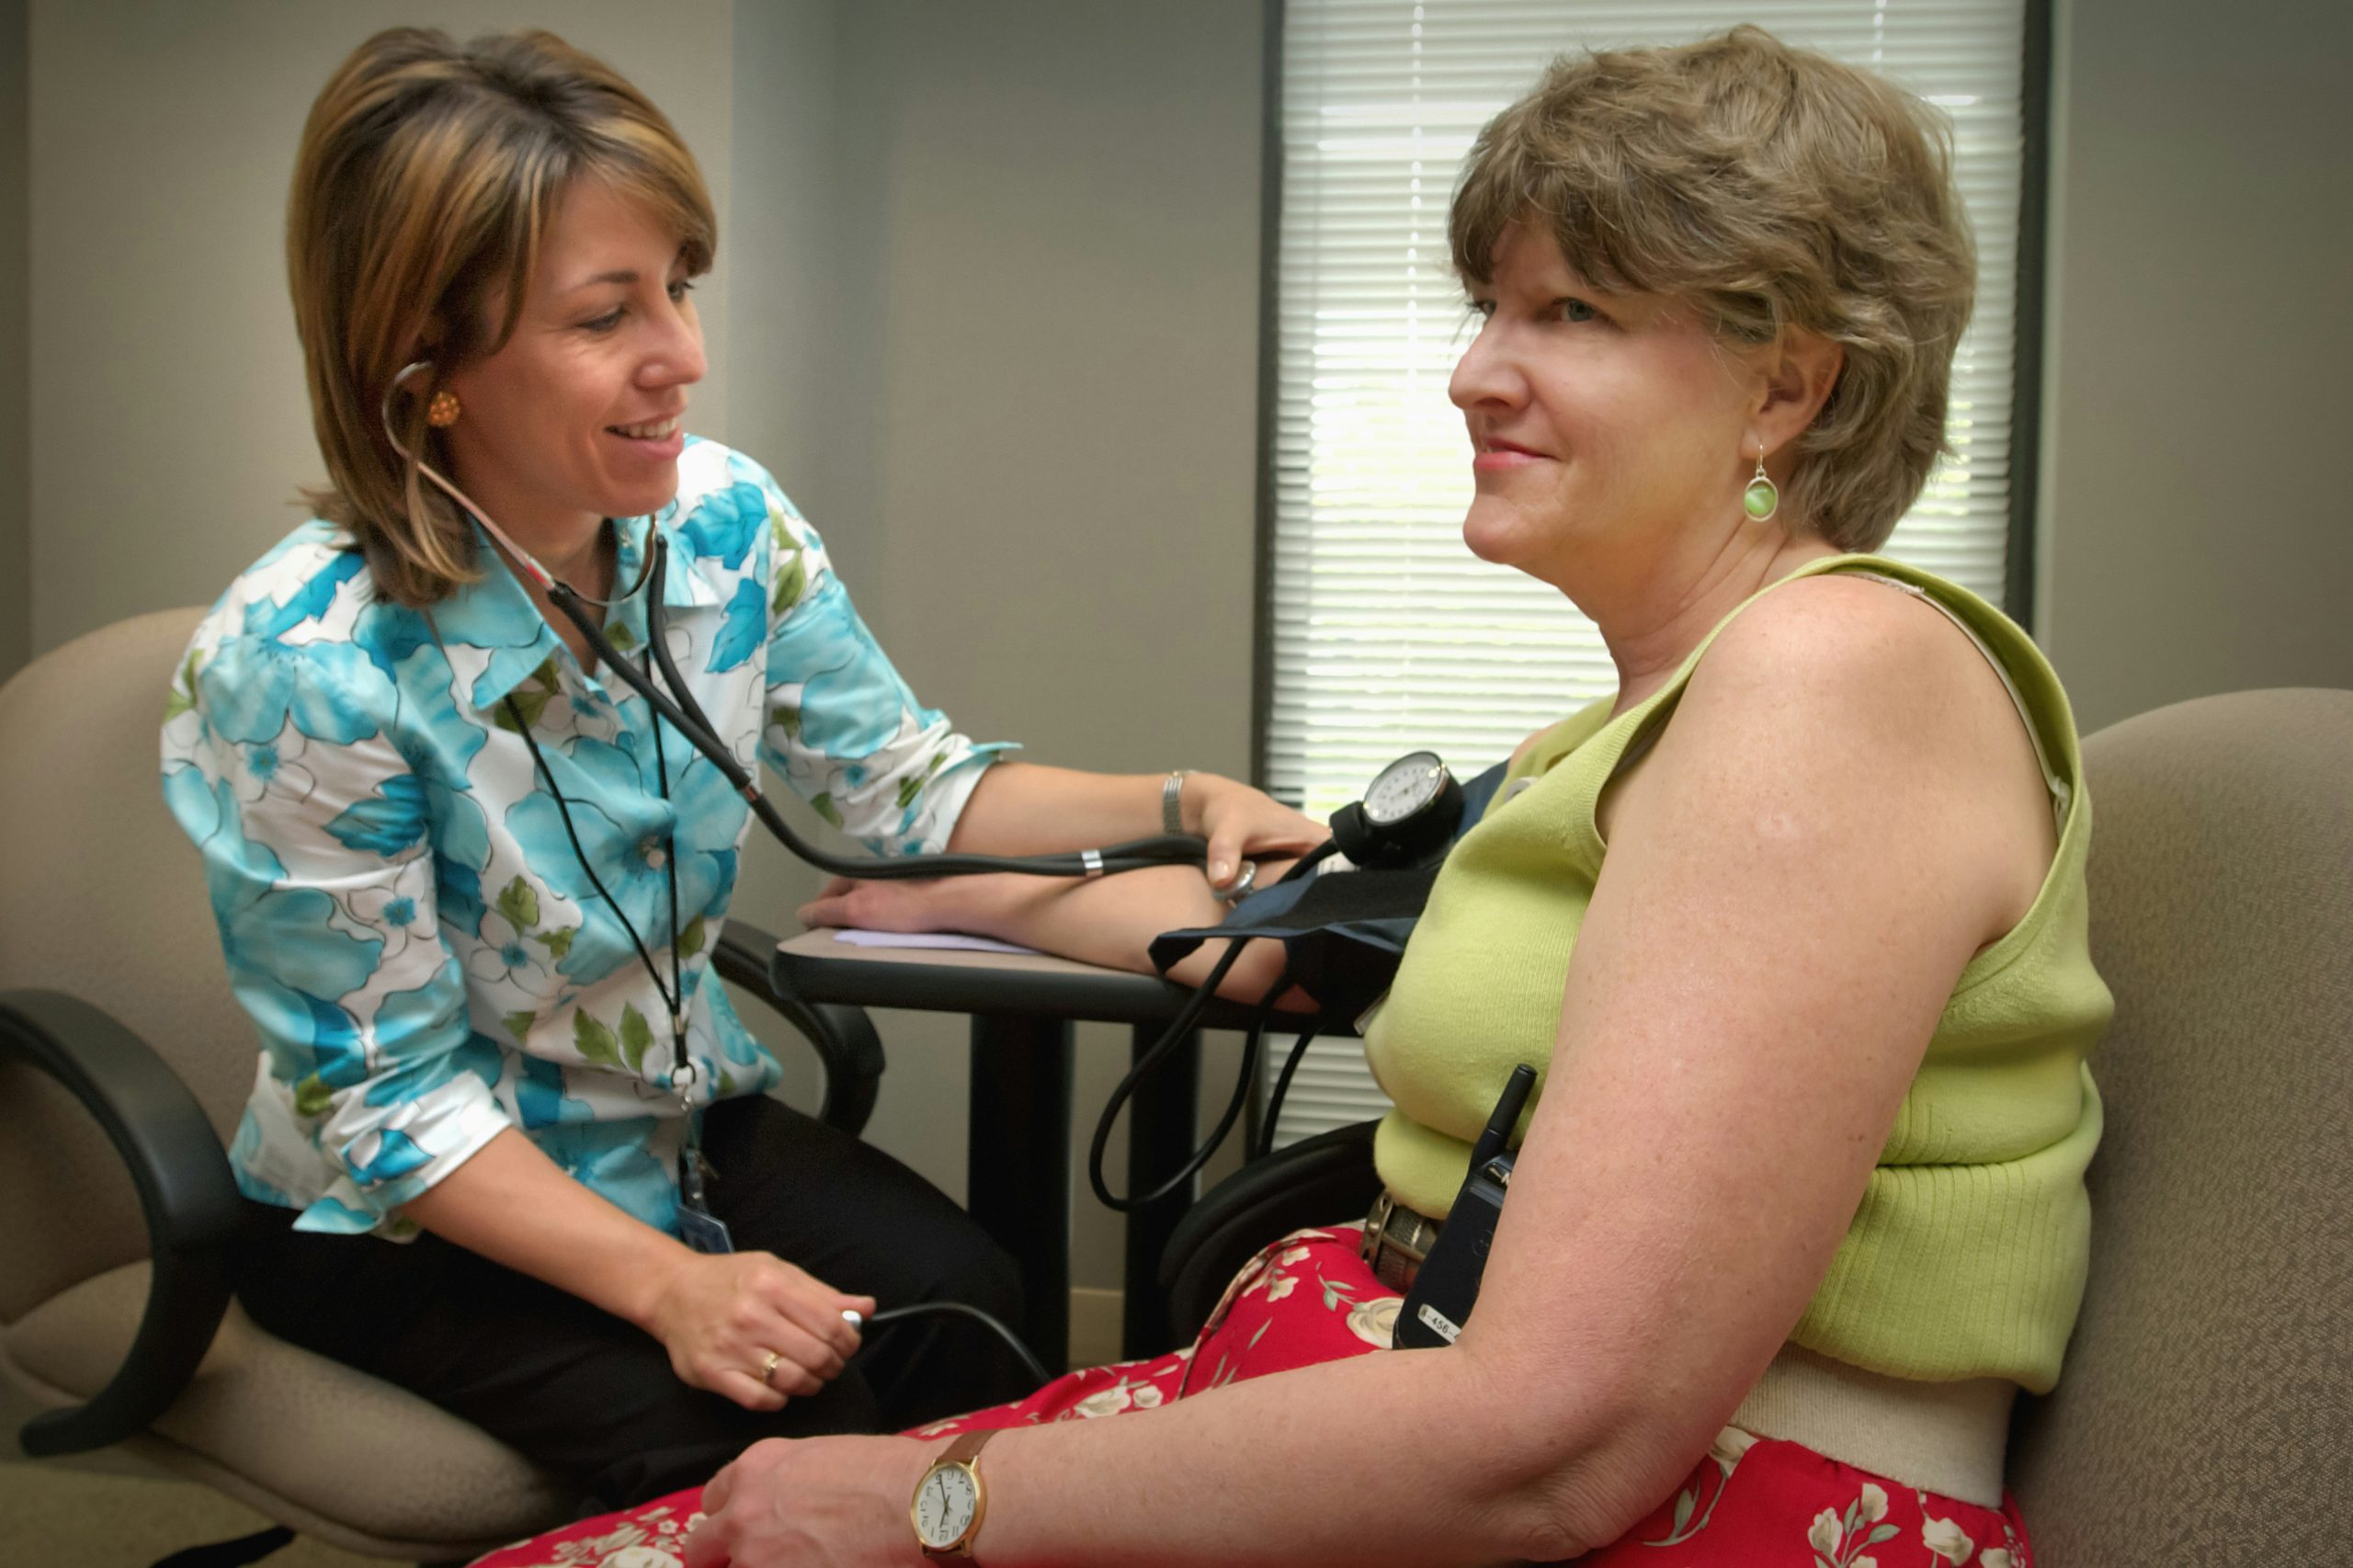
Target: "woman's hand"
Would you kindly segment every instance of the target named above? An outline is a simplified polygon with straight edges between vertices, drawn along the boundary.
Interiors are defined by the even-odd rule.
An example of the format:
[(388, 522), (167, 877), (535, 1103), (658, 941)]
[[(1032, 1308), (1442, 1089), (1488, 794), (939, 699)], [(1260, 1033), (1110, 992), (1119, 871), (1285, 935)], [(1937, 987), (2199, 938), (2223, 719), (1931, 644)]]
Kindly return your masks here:
[(997, 936), (1018, 909), (1052, 892), (1055, 880), (995, 872), (979, 876), (871, 881), (837, 877), (831, 880), (812, 902), (800, 907), (799, 917), (805, 926), (898, 932), (953, 931), (980, 936)]
[(1184, 815), (1208, 841), (1206, 873), (1212, 885), (1222, 888), (1233, 882), (1244, 858), (1295, 858), (1322, 844), (1330, 835), (1327, 826), (1248, 786), (1216, 775), (1196, 775), (1187, 780)]
[[(847, 1310), (870, 1317), (877, 1308), (872, 1298), (844, 1294), (767, 1252), (723, 1255), (686, 1254), (657, 1292), (642, 1324), (666, 1348), (674, 1369), (682, 1381), (722, 1395), (749, 1409), (767, 1411), (782, 1408), (789, 1397), (813, 1395), (838, 1373), (859, 1345), (859, 1334), (841, 1314)], [(762, 1374), (772, 1352), (779, 1358), (765, 1382)]]
[(756, 1444), (716, 1475), (702, 1493), (703, 1517), (685, 1542), (686, 1568), (868, 1568), (926, 1564), (909, 1519), (909, 1504), (938, 1445), (895, 1437), (768, 1440)]

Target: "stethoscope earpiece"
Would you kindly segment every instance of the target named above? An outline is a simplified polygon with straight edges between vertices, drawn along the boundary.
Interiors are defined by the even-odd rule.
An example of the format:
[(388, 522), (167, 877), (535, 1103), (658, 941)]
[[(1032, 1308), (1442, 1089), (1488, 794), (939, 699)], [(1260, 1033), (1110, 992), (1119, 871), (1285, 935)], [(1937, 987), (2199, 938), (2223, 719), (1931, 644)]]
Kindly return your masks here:
[[(392, 403), (412, 376), (433, 368), (431, 359), (410, 362), (393, 376), (379, 409), (388, 442), (402, 460), (414, 465), (419, 474), (448, 494), (554, 600), (562, 605), (566, 599), (608, 610), (629, 601), (646, 586), (654, 573), (659, 532), (654, 528), (636, 581), (607, 600), (593, 598), (564, 584), (492, 521), (485, 511), (453, 483), (412, 451), (397, 434)], [(597, 631), (586, 627), (585, 619), (567, 608), (567, 614), (586, 631), (600, 657), (612, 660), (615, 656)]]

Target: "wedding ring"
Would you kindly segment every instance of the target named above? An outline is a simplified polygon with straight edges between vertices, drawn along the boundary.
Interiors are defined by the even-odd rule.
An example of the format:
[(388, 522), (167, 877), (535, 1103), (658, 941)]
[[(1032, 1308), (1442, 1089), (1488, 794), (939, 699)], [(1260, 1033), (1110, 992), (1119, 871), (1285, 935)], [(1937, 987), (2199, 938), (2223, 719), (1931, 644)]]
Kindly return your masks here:
[(763, 1384), (772, 1387), (772, 1379), (774, 1373), (784, 1358), (780, 1351), (770, 1350), (767, 1354), (761, 1367), (760, 1379)]

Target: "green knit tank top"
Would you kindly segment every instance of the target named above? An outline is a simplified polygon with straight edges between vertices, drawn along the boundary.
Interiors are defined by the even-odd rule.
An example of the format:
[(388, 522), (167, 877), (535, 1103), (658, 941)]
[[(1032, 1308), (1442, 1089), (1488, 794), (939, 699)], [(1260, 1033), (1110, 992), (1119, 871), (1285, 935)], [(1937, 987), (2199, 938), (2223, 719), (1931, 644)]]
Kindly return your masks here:
[[(2091, 819), (2072, 716), (2056, 676), (2025, 632), (1984, 600), (1931, 574), (1882, 558), (1847, 555), (1811, 562), (1789, 578), (1855, 571), (1890, 579), (1948, 611), (2005, 676), (2029, 721), (2060, 815), (2057, 852), (2036, 900), (2016, 926), (1974, 957), (1959, 977), (1841, 1247), (1791, 1338), (1798, 1346), (1878, 1373), (1927, 1381), (2002, 1376), (2037, 1392), (2052, 1387), (2081, 1299), (2088, 1256), (2089, 1206), (2082, 1177), (2101, 1130), (2100, 1103), (2085, 1063), (2114, 1006), (2088, 955), (2085, 869)], [(1606, 855), (1595, 809), (1621, 760), (1665, 724), (1721, 622), (1660, 692), (1613, 720), (1605, 700), (1569, 718), (1532, 746), (1444, 865), (1388, 995), (1367, 1022), (1365, 1050), (1375, 1077), (1397, 1106), (1379, 1128), (1375, 1162), (1388, 1190), (1415, 1210), (1443, 1217), (1467, 1173), (1470, 1150), (1514, 1063), (1547, 1064), (1556, 1034), (1569, 957)]]

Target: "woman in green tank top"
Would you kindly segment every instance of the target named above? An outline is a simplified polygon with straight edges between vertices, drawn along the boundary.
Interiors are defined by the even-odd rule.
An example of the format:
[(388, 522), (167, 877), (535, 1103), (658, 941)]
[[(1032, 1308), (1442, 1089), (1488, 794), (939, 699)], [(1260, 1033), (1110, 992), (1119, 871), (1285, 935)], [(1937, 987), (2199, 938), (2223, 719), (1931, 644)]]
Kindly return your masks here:
[[(2084, 949), (2083, 864), (2090, 822), (2063, 695), (2029, 642), (1995, 610), (1930, 575), (1869, 557), (1919, 493), (1943, 439), (1949, 361), (1972, 305), (1972, 256), (1936, 114), (1888, 82), (1744, 29), (1690, 46), (1567, 58), (1480, 135), (1451, 213), (1452, 255), (1480, 322), (1449, 388), (1466, 421), (1475, 492), (1462, 531), (1472, 551), (1554, 585), (1598, 625), (1620, 672), (1617, 697), (1529, 739), (1496, 803), (1449, 858), (1367, 1048), (1396, 1107), (1377, 1153), (1392, 1199), (1439, 1221), (1463, 1175), (1463, 1152), (1516, 1061), (1543, 1069), (1474, 1318), (1449, 1349), (1383, 1353), (1398, 1274), (1360, 1262), (1352, 1227), (1302, 1233), (1261, 1255), (1188, 1353), (1064, 1378), (1027, 1402), (904, 1437), (763, 1445), (718, 1477), (685, 1556), (700, 1564), (921, 1561), (904, 1520), (920, 1483), (986, 1504), (964, 1547), (983, 1563), (1472, 1562), (1576, 1557), (1597, 1564), (2019, 1565), (2029, 1551), (2001, 1484), (2003, 1424), (2013, 1391), (2052, 1381), (2080, 1293), (2087, 1223), (2080, 1179), (2099, 1124), (2083, 1062), (2109, 1010)], [(1107, 958), (1141, 950), (1108, 937), (1191, 918), (1130, 878), (1045, 892), (956, 883), (916, 910), (903, 890), (837, 890), (814, 915), (974, 927)], [(951, 1486), (933, 1466), (949, 1434), (1008, 1428)]]

